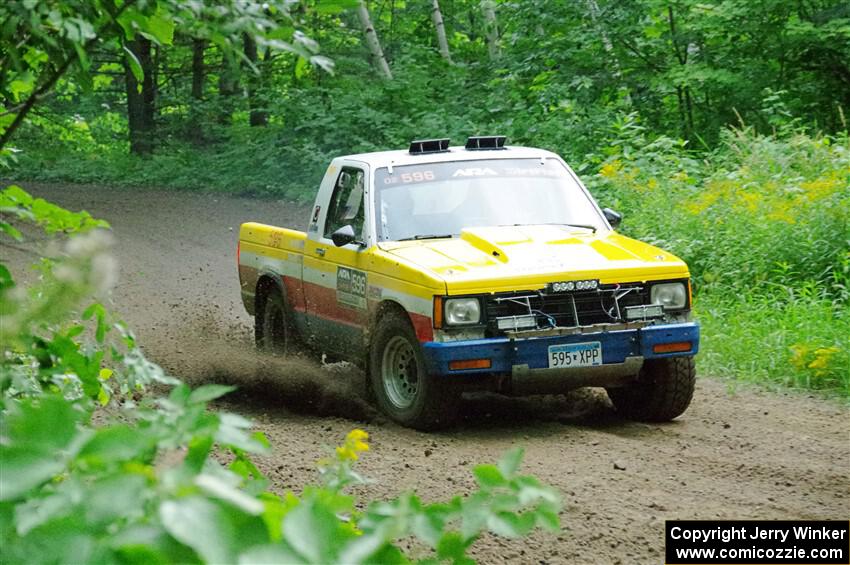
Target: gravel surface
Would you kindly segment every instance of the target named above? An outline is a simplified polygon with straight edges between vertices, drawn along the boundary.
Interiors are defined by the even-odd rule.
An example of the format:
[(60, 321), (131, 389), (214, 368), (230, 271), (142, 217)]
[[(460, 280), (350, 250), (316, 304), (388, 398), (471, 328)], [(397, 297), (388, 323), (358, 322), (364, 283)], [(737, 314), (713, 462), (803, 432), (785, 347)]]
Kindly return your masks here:
[[(84, 209), (113, 223), (121, 274), (114, 296), (115, 307), (135, 331), (150, 357), (189, 382), (230, 382), (242, 387), (220, 405), (252, 417), (273, 443), (274, 454), (258, 461), (276, 490), (296, 489), (315, 479), (315, 461), (355, 426), (370, 432), (372, 448), (359, 469), (376, 483), (358, 489), (357, 494), (376, 499), (412, 489), (431, 502), (473, 489), (472, 466), (493, 461), (514, 445), (526, 448), (524, 470), (559, 489), (564, 497), (561, 534), (538, 533), (521, 541), (485, 536), (471, 552), (482, 563), (662, 563), (665, 519), (847, 519), (850, 515), (850, 414), (847, 404), (797, 392), (770, 392), (701, 374), (692, 406), (678, 421), (658, 426), (617, 420), (603, 392), (586, 390), (559, 397), (507, 398), (489, 394), (466, 399), (462, 423), (450, 431), (427, 434), (402, 428), (380, 417), (361, 396), (363, 375), (347, 365), (326, 365), (307, 359), (284, 362), (261, 358), (252, 348), (252, 320), (243, 310), (239, 296), (235, 251), (239, 223), (252, 220), (291, 227), (303, 227), (308, 208), (285, 202), (244, 199), (211, 194), (135, 191), (102, 187), (25, 183), (28, 190), (72, 209)], [(2, 249), (18, 277), (29, 277), (23, 266), (35, 257), (27, 246)]]

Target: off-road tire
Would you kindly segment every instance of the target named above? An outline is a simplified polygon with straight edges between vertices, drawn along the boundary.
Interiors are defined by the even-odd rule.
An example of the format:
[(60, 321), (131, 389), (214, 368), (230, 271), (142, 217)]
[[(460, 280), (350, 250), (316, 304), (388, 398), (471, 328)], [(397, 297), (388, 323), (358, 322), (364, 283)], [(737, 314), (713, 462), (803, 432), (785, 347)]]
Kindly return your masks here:
[[(407, 427), (422, 430), (432, 430), (448, 426), (456, 420), (460, 399), (460, 392), (451, 380), (428, 374), (420, 344), (410, 323), (406, 316), (393, 312), (386, 315), (379, 320), (372, 341), (369, 356), (369, 375), (371, 392), (379, 409), (393, 420)], [(391, 377), (385, 377), (385, 371), (392, 371), (393, 361), (405, 367), (399, 367), (403, 375), (412, 376), (415, 383), (400, 392), (386, 381), (393, 381)], [(409, 405), (404, 405), (404, 400), (409, 401)], [(395, 379), (400, 381), (409, 382), (405, 379)]]
[(280, 356), (289, 356), (293, 355), (301, 350), (301, 343), (293, 322), (291, 313), (287, 306), (281, 293), (275, 289), (268, 292), (255, 315), (255, 342), (258, 349), (267, 353)]
[(688, 408), (694, 393), (696, 372), (694, 358), (690, 356), (647, 360), (640, 372), (637, 381), (624, 387), (606, 389), (607, 393), (618, 413), (629, 419), (647, 422), (660, 422), (669, 421), (679, 416)]

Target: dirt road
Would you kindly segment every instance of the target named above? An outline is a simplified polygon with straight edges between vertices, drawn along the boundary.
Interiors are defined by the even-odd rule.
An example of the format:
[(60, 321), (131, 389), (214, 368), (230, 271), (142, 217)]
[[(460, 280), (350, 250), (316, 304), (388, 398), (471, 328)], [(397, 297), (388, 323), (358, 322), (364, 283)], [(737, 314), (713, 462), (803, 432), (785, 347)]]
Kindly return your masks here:
[[(564, 397), (517, 399), (487, 396), (466, 401), (464, 422), (451, 432), (425, 434), (401, 428), (379, 417), (359, 396), (363, 377), (354, 370), (305, 361), (281, 365), (260, 359), (252, 349), (251, 320), (242, 309), (236, 275), (235, 243), (240, 221), (254, 220), (286, 226), (302, 226), (306, 209), (282, 202), (251, 200), (201, 194), (114, 190), (105, 188), (26, 184), (26, 189), (72, 209), (82, 208), (113, 223), (122, 275), (113, 301), (153, 359), (190, 382), (227, 381), (243, 387), (227, 401), (227, 408), (252, 416), (273, 443), (275, 455), (260, 462), (277, 490), (297, 489), (314, 478), (314, 461), (323, 455), (323, 446), (336, 445), (350, 428), (361, 427), (370, 432), (372, 445), (360, 471), (377, 481), (359, 493), (379, 498), (412, 488), (427, 500), (440, 500), (472, 488), (471, 466), (495, 460), (510, 447), (522, 445), (526, 451), (524, 469), (563, 492), (562, 534), (537, 534), (521, 542), (488, 537), (476, 544), (473, 554), (481, 563), (662, 563), (664, 519), (847, 519), (850, 515), (850, 416), (846, 405), (794, 392), (769, 393), (701, 375), (693, 405), (678, 421), (663, 425), (628, 424), (615, 418), (604, 394), (588, 391)], [(3, 254), (18, 268), (30, 258), (27, 253), (4, 249)]]

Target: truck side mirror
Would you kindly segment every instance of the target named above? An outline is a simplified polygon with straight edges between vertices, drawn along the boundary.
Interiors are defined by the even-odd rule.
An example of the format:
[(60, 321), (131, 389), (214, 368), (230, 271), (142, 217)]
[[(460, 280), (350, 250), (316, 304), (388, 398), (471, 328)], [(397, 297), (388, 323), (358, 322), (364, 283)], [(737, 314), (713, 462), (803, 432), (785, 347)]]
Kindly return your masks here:
[(602, 210), (604, 216), (608, 222), (613, 228), (617, 228), (621, 224), (622, 220), (622, 215), (615, 211), (609, 208), (605, 208)]
[(340, 247), (356, 241), (356, 235), (352, 226), (353, 225), (345, 225), (332, 233), (331, 238), (335, 246)]

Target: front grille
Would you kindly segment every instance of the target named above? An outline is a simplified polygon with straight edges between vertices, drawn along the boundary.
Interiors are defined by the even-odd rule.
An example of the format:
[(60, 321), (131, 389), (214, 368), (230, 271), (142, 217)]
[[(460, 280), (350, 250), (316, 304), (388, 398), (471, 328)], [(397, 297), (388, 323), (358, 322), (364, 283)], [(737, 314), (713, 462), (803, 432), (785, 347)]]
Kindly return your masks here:
[(502, 333), (497, 324), (499, 318), (515, 316), (520, 317), (534, 315), (538, 328), (556, 327), (567, 328), (607, 323), (616, 323), (624, 321), (624, 307), (649, 304), (649, 287), (636, 284), (604, 285), (595, 290), (564, 293), (529, 292), (501, 293), (487, 297), (485, 301), (485, 309), (488, 331), (491, 335)]

